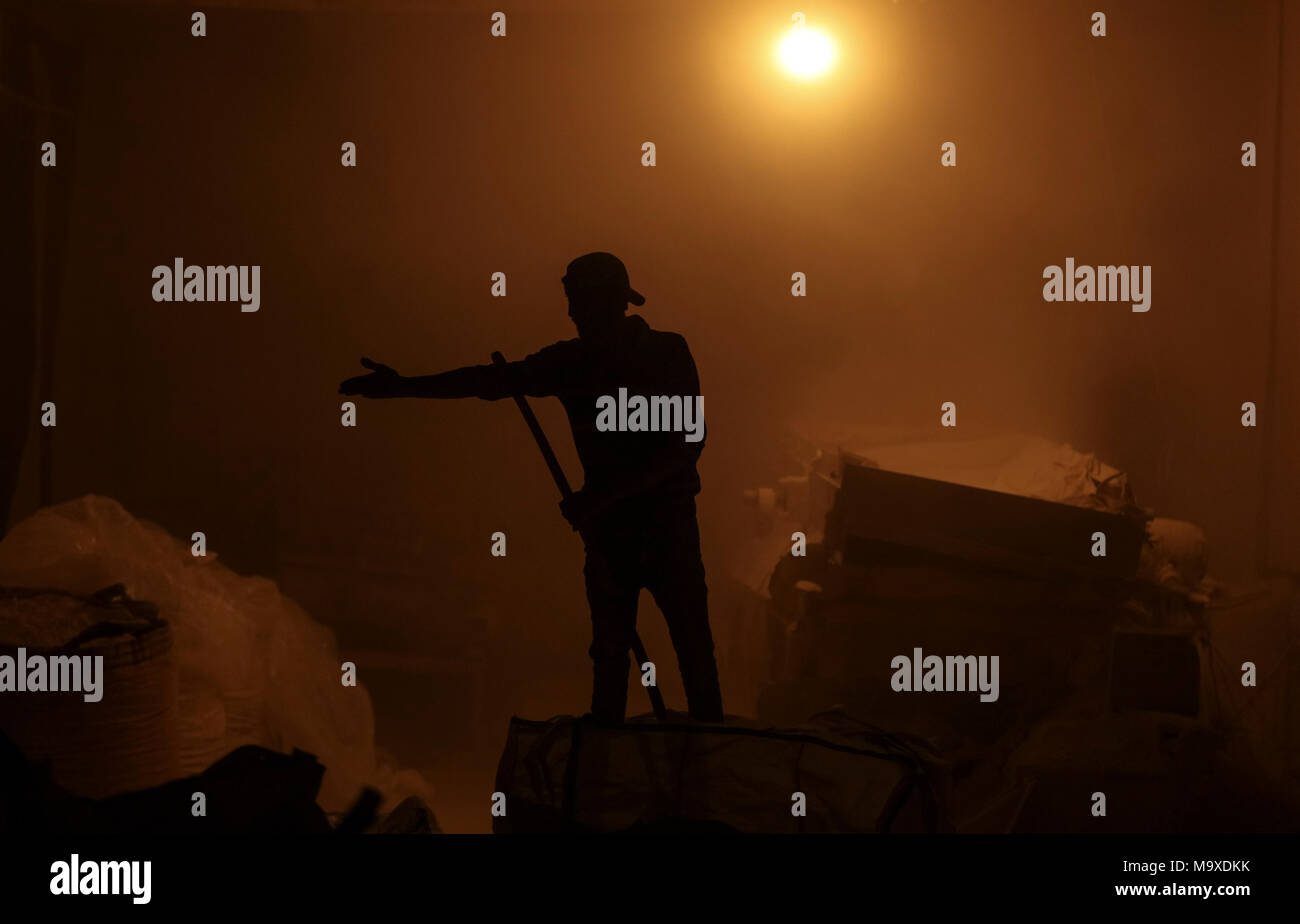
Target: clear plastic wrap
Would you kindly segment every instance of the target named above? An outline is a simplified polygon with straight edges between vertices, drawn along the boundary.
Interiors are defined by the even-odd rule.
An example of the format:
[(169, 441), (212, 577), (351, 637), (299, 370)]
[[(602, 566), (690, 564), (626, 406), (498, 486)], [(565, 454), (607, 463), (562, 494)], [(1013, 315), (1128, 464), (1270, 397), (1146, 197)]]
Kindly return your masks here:
[(266, 578), (240, 576), (213, 557), (193, 557), (189, 546), (155, 524), (135, 518), (113, 499), (89, 495), (41, 510), (17, 525), (0, 544), (0, 585), (55, 588), (86, 594), (122, 582), (132, 598), (152, 602), (171, 625), (179, 674), (180, 775), (197, 773), (237, 746), (255, 744), (287, 752), (296, 747), (314, 754), (327, 769), (318, 801), (327, 812), (343, 811), (366, 784), (381, 790), (391, 806), (409, 794), (429, 800), (430, 793), (418, 774), (381, 765), (376, 756), (372, 703), (364, 687), (344, 687), (340, 681), (340, 659), (332, 630), (318, 623)]

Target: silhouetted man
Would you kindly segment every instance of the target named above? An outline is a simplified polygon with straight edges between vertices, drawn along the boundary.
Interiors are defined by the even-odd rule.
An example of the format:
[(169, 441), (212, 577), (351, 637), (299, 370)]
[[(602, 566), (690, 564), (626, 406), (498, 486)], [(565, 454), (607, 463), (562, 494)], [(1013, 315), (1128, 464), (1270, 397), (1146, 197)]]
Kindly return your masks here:
[[(707, 610), (707, 594), (694, 499), (701, 486), (695, 463), (703, 447), (703, 420), (693, 443), (682, 430), (625, 428), (623, 396), (677, 396), (684, 404), (699, 395), (698, 375), (687, 343), (679, 334), (654, 330), (638, 315), (626, 315), (628, 302), (640, 307), (645, 298), (631, 288), (624, 264), (614, 255), (597, 251), (572, 260), (562, 281), (579, 338), (561, 341), (506, 366), (478, 365), (422, 377), (403, 377), (387, 366), (362, 359), (372, 373), (343, 381), (340, 393), (376, 398), (400, 397), (501, 399), (516, 394), (559, 397), (566, 411), (585, 476), (584, 487), (560, 505), (564, 516), (582, 536), (586, 547), (585, 580), (593, 627), (594, 685), (591, 712), (598, 721), (621, 722), (625, 715), (629, 659), (640, 589), (648, 588), (666, 618), (681, 671), (691, 716), (702, 721), (722, 721), (722, 705)], [(620, 401), (617, 416), (609, 408), (615, 397)], [(667, 401), (659, 405), (667, 418)]]

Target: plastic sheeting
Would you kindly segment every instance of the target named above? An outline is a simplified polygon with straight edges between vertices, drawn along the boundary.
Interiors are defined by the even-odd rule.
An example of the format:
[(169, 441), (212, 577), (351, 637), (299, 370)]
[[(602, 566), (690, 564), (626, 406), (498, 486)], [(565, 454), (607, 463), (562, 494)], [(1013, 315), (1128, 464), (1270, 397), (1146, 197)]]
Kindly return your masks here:
[(0, 544), (0, 585), (56, 588), (86, 595), (114, 583), (124, 583), (131, 597), (153, 603), (171, 626), (179, 672), (180, 775), (196, 774), (238, 746), (253, 744), (285, 752), (298, 748), (316, 755), (327, 768), (319, 799), (327, 812), (347, 809), (363, 785), (372, 785), (394, 801), (411, 794), (429, 797), (420, 775), (380, 765), (375, 754), (373, 709), (366, 689), (340, 684), (340, 660), (332, 631), (315, 621), (266, 578), (240, 576), (211, 556), (194, 558), (189, 547), (155, 524), (134, 518), (113, 499), (90, 495), (42, 510), (17, 525)]

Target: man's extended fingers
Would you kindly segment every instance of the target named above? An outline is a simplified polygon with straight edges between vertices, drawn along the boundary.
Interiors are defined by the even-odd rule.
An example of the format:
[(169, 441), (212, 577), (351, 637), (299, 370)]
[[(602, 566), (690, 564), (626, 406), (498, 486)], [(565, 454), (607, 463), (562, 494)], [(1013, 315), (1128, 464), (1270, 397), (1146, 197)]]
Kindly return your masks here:
[(372, 370), (379, 375), (397, 375), (396, 370), (382, 363), (377, 362), (363, 356), (361, 361), (364, 366)]

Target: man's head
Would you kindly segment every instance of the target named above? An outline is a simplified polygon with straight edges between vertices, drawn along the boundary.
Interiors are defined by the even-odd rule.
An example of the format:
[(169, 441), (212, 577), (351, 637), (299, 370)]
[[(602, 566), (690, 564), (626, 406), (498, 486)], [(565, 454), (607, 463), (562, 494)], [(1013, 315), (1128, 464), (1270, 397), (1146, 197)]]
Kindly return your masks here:
[(615, 329), (625, 313), (628, 303), (639, 306), (644, 304), (645, 298), (630, 287), (627, 271), (622, 262), (614, 255), (603, 252), (594, 252), (579, 257), (570, 263), (562, 280), (569, 303), (569, 315), (577, 328), (579, 337), (585, 339), (600, 339)]

